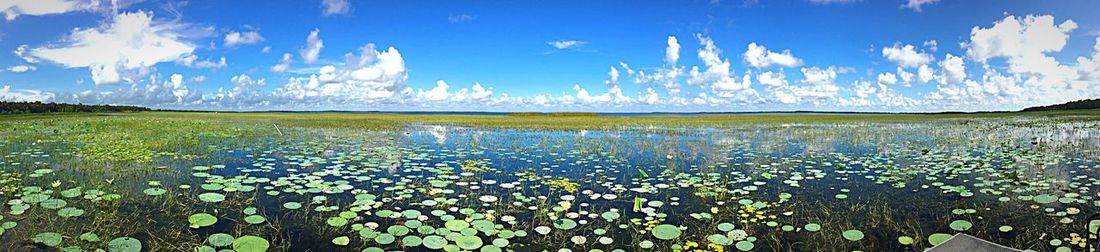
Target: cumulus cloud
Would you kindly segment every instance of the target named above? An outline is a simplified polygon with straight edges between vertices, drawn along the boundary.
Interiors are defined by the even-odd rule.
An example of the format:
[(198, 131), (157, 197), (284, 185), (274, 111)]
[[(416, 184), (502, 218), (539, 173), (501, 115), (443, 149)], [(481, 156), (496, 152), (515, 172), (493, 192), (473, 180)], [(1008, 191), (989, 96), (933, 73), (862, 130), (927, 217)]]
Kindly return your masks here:
[(54, 97), (51, 101), (71, 103), (98, 104), (117, 104), (138, 105), (154, 107), (183, 107), (199, 105), (203, 102), (202, 92), (188, 86), (182, 74), (172, 74), (166, 79), (154, 72), (146, 79), (133, 81), (128, 85), (122, 85), (108, 91), (87, 91), (74, 94), (60, 95)]
[(133, 80), (146, 73), (148, 68), (158, 63), (175, 61), (195, 51), (195, 46), (186, 41), (182, 31), (188, 25), (172, 21), (166, 22), (154, 21), (152, 13), (141, 11), (118, 14), (96, 28), (76, 28), (61, 41), (47, 46), (30, 49), (29, 56), (56, 63), (69, 68), (86, 68), (90, 70), (92, 79), (97, 85), (117, 83), (124, 79)]
[(946, 54), (945, 58), (939, 63), (939, 65), (943, 72), (938, 81), (945, 84), (957, 84), (966, 79), (967, 75), (963, 58), (950, 54)]
[(346, 14), (350, 12), (351, 8), (351, 3), (347, 0), (321, 0), (321, 4), (322, 14), (325, 16)]
[(739, 82), (731, 69), (731, 64), (729, 60), (721, 57), (721, 49), (716, 46), (713, 40), (698, 34), (696, 36), (702, 47), (698, 50), (697, 55), (706, 68), (702, 70), (697, 66), (693, 66), (689, 74), (688, 84), (709, 87), (716, 97), (728, 98), (743, 94), (741, 91), (751, 91), (750, 87), (751, 83), (750, 78), (751, 76), (747, 73)]
[(244, 31), (246, 32), (231, 31), (226, 34), (223, 40), (226, 47), (235, 47), (241, 45), (246, 45), (255, 44), (264, 41), (264, 37), (261, 36), (258, 32), (254, 31)]
[(907, 8), (912, 10), (916, 12), (921, 12), (922, 10), (922, 6), (926, 5), (930, 5), (940, 1), (938, 0), (908, 0), (905, 4), (901, 5), (901, 8)]
[(449, 92), (450, 86), (443, 80), (436, 80), (436, 86), (428, 90), (418, 89), (416, 96), (422, 101), (430, 103), (440, 103), (453, 105), (457, 103), (459, 104), (466, 103), (477, 103), (484, 104), (489, 101), (493, 96), (493, 92), (492, 88), (485, 88), (479, 83), (475, 83), (470, 89), (462, 88), (455, 92)]
[(892, 73), (886, 72), (878, 74), (877, 79), (879, 84), (882, 85), (893, 85), (898, 83), (898, 79), (896, 75)]
[(277, 96), (298, 100), (313, 99), (344, 101), (373, 102), (390, 100), (404, 90), (408, 77), (403, 58), (396, 48), (390, 47), (383, 51), (377, 51), (374, 44), (368, 44), (360, 48), (360, 55), (349, 53), (345, 55), (345, 64), (341, 68), (331, 65), (322, 66), (318, 73), (312, 75), (308, 78), (291, 78), (286, 85), (276, 90)]
[(620, 85), (618, 80), (620, 75), (618, 70), (613, 66), (611, 66), (609, 72), (608, 71), (609, 79), (610, 80), (605, 81), (605, 84), (610, 87), (611, 86), (616, 86)]
[(927, 64), (933, 61), (934, 57), (932, 55), (922, 52), (918, 52), (914, 46), (908, 44), (903, 46), (899, 43), (889, 47), (884, 47), (881, 52), (883, 56), (890, 61), (907, 68), (912, 68)]
[(669, 65), (675, 65), (679, 58), (680, 50), (681, 47), (676, 37), (674, 36), (669, 36), (667, 40), (667, 46), (665, 52), (665, 63)]
[(263, 90), (266, 85), (266, 80), (262, 78), (258, 79), (254, 79), (250, 76), (245, 74), (240, 74), (231, 78), (232, 88), (228, 90), (224, 90), (219, 88), (215, 95), (209, 102), (225, 107), (248, 108), (252, 108), (268, 106), (272, 103), (268, 93)]
[(55, 95), (52, 93), (35, 90), (14, 90), (9, 86), (4, 86), (0, 88), (0, 101), (17, 102), (22, 102), (45, 101), (50, 99)]
[(963, 59), (949, 54), (940, 64), (944, 71), (940, 79), (943, 83), (932, 93), (927, 96), (929, 100), (943, 104), (958, 104), (976, 106), (1022, 107), (1043, 104), (1049, 104), (1094, 97), (1100, 94), (1096, 81), (1096, 69), (1090, 69), (1097, 58), (1095, 52), (1092, 58), (1082, 56), (1077, 58), (1077, 65), (1065, 65), (1049, 54), (1061, 52), (1067, 44), (1070, 33), (1078, 27), (1072, 19), (1057, 23), (1052, 15), (1024, 17), (1007, 16), (988, 27), (975, 26), (971, 31), (970, 40), (964, 44), (967, 57), (980, 65), (984, 72), (979, 79), (968, 79), (963, 67)]
[(292, 57), (294, 57), (289, 53), (284, 53), (281, 58), (280, 63), (273, 66), (269, 69), (273, 72), (280, 73), (287, 71), (290, 65), (293, 61)]
[(313, 29), (307, 37), (306, 42), (306, 46), (299, 51), (300, 56), (306, 64), (312, 64), (319, 58), (321, 49), (324, 47), (323, 41), (319, 37), (319, 29)]
[(774, 65), (786, 67), (796, 67), (802, 65), (802, 60), (792, 55), (788, 49), (781, 52), (775, 52), (767, 50), (763, 45), (759, 45), (754, 42), (749, 44), (743, 56), (743, 60), (751, 66), (757, 68), (765, 68)]
[(569, 40), (559, 40), (557, 41), (553, 41), (545, 42), (549, 45), (557, 49), (566, 49), (579, 47), (584, 45), (588, 43), (587, 41)]

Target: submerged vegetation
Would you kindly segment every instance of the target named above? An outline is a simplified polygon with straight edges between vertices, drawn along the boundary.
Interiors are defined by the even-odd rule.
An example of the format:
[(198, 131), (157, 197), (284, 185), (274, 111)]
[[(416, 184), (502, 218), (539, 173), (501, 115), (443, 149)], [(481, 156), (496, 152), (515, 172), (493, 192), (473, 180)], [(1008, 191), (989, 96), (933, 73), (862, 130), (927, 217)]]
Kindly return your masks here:
[(0, 250), (125, 251), (377, 251), (400, 250), (491, 251), (739, 251), (808, 248), (824, 251), (922, 251), (961, 232), (1016, 248), (1038, 251), (1079, 251), (1085, 248), (1087, 217), (1100, 209), (1100, 174), (1096, 158), (1100, 148), (1100, 113), (1087, 110), (1078, 112), (944, 115), (801, 115), (605, 116), (585, 114), (533, 115), (445, 115), (221, 113), (152, 112), (109, 114), (18, 115), (0, 120)]

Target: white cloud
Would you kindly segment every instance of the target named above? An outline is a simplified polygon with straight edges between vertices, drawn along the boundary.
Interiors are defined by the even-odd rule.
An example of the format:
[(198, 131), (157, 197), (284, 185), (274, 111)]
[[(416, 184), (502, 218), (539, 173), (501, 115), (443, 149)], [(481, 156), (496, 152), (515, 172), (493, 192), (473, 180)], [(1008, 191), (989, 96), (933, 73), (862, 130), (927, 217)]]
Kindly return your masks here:
[(193, 54), (189, 54), (176, 60), (176, 63), (187, 67), (194, 68), (221, 69), (227, 67), (227, 60), (225, 57), (221, 57), (218, 61), (214, 61), (209, 59), (203, 60), (198, 60), (198, 56)]
[(547, 42), (547, 44), (557, 49), (566, 49), (579, 47), (584, 45), (588, 43), (587, 41), (567, 40), (560, 40), (558, 41), (551, 41)]
[(945, 57), (939, 64), (943, 72), (938, 81), (944, 84), (957, 84), (966, 79), (967, 75), (963, 58), (947, 53)]
[(792, 55), (789, 49), (779, 52), (768, 51), (767, 48), (762, 45), (758, 45), (754, 42), (749, 44), (743, 56), (743, 60), (751, 66), (757, 68), (765, 68), (774, 65), (786, 67), (796, 67), (802, 65), (802, 60)]
[(449, 85), (445, 81), (441, 80), (437, 80), (435, 87), (427, 91), (422, 90), (418, 90), (417, 95), (419, 98), (429, 101), (443, 101), (451, 97), (448, 91)]
[(1042, 57), (1043, 53), (1060, 51), (1066, 44), (1068, 33), (1077, 28), (1077, 24), (1073, 20), (1068, 20), (1059, 25), (1055, 25), (1053, 16), (1048, 15), (1040, 16), (1029, 16), (1022, 18), (1017, 18), (1013, 16), (1008, 16), (997, 22), (989, 28), (974, 27), (971, 32), (971, 39), (967, 49), (967, 55), (980, 62), (984, 62), (988, 59), (994, 57), (1019, 58), (1027, 58)]
[(322, 14), (326, 16), (333, 15), (341, 14), (345, 14), (350, 13), (351, 5), (348, 0), (321, 0)]
[(271, 52), (272, 48), (269, 46), (265, 46), (261, 49), (261, 53), (262, 53), (266, 54)]
[(113, 17), (106, 23), (94, 28), (76, 28), (62, 41), (50, 46), (31, 49), (29, 53), (31, 57), (57, 63), (69, 68), (87, 67), (90, 71), (96, 85), (117, 83), (124, 79), (132, 80), (141, 76), (151, 67), (158, 63), (174, 61), (193, 52), (196, 47), (185, 41), (180, 31), (187, 25), (174, 22), (155, 22), (151, 13), (141, 11), (130, 13), (124, 13)]
[(415, 96), (420, 100), (418, 103), (430, 105), (449, 106), (457, 104), (478, 103), (484, 105), (491, 102), (494, 94), (492, 88), (485, 88), (479, 83), (475, 83), (470, 89), (463, 88), (453, 93), (449, 91), (450, 86), (443, 80), (436, 80), (436, 86), (428, 90), (418, 89)]
[(823, 69), (818, 67), (800, 68), (805, 78), (800, 82), (800, 86), (792, 88), (794, 95), (801, 98), (820, 99), (834, 98), (841, 88), (835, 82), (840, 70), (835, 67), (831, 66)]
[(900, 66), (908, 68), (918, 67), (932, 62), (935, 58), (931, 55), (923, 52), (916, 51), (915, 46), (907, 44), (907, 45), (896, 44), (890, 47), (884, 47), (881, 52), (884, 57)]
[(893, 85), (898, 83), (898, 79), (896, 75), (892, 73), (886, 72), (878, 74), (877, 79), (879, 84), (882, 85)]
[(14, 90), (9, 86), (0, 87), (0, 101), (19, 102), (47, 101), (55, 96), (52, 93), (35, 90)]
[(273, 72), (280, 73), (284, 72), (288, 70), (289, 66), (293, 61), (292, 57), (294, 57), (289, 53), (284, 53), (281, 58), (280, 63), (273, 66), (269, 69)]
[(161, 78), (159, 74), (154, 73), (144, 80), (135, 80), (127, 86), (123, 85), (113, 90), (98, 92), (90, 91), (55, 97), (53, 101), (72, 103), (97, 104), (114, 104), (137, 105), (156, 107), (170, 106), (175, 107), (191, 106), (202, 104), (203, 98), (201, 91), (188, 87), (181, 74), (173, 74), (167, 80)]
[(609, 79), (609, 80), (605, 82), (606, 85), (610, 87), (611, 86), (618, 86), (619, 84), (618, 80), (619, 76), (620, 75), (618, 70), (613, 66), (611, 66), (609, 72), (608, 71)]
[(240, 45), (244, 45), (255, 44), (264, 41), (264, 39), (258, 32), (254, 31), (247, 31), (243, 32), (231, 31), (225, 35), (224, 40), (224, 45), (227, 47), (235, 47)]
[(676, 65), (677, 60), (678, 62), (681, 47), (676, 37), (674, 36), (669, 36), (667, 40), (667, 46), (665, 52), (665, 63), (669, 65)]
[(764, 72), (757, 75), (757, 79), (760, 84), (770, 87), (784, 87), (788, 86), (788, 82), (787, 82), (785, 74), (782, 72), (775, 72), (767, 71), (769, 72)]
[(905, 4), (901, 5), (901, 8), (906, 8), (911, 9), (916, 12), (921, 12), (922, 10), (922, 6), (926, 5), (930, 5), (935, 3), (939, 1), (940, 0), (908, 0)]
[(32, 65), (13, 65), (15, 66), (8, 67), (6, 70), (10, 72), (21, 73), (25, 72), (34, 71), (38, 69), (34, 66)]
[(917, 75), (918, 79), (917, 80), (921, 83), (927, 83), (933, 79), (935, 78), (935, 76), (933, 70), (927, 65), (923, 65), (918, 68)]
[(233, 88), (229, 90), (224, 90), (219, 88), (214, 97), (206, 99), (210, 102), (225, 107), (248, 108), (253, 108), (271, 105), (272, 101), (267, 93), (263, 90), (266, 85), (266, 79), (255, 79), (245, 74), (241, 74), (231, 78), (231, 83), (233, 83)]
[(319, 29), (313, 29), (308, 36), (306, 42), (306, 47), (302, 48), (299, 53), (301, 57), (306, 64), (312, 64), (319, 58), (321, 49), (324, 47), (323, 41), (319, 37)]
[(28, 63), (38, 63), (39, 61), (33, 57), (32, 58), (29, 54), (28, 56), (29, 45), (24, 44), (19, 46), (12, 52), (16, 55)]
[(1097, 59), (1095, 52), (1092, 58), (1078, 57), (1075, 65), (1063, 64), (1049, 54), (1061, 52), (1068, 42), (1069, 33), (1077, 28), (1077, 24), (1070, 19), (1057, 24), (1053, 16), (1028, 16), (1021, 18), (1008, 16), (989, 27), (973, 27), (970, 40), (964, 44), (968, 57), (979, 64), (985, 70), (980, 79), (969, 80), (963, 68), (963, 58), (949, 55), (940, 64), (944, 71), (940, 77), (941, 85), (926, 98), (939, 104), (970, 107), (1003, 109), (1064, 102), (1093, 97), (1100, 95), (1100, 86), (1095, 85), (1097, 72), (1092, 63)]
[(88, 11), (103, 11), (117, 9), (138, 1), (111, 1), (89, 0), (7, 0), (0, 3), (0, 10), (4, 15), (6, 20), (11, 21), (22, 15), (37, 16), (60, 14), (71, 12)]
[(729, 98), (734, 96), (740, 94), (742, 90), (750, 90), (750, 82), (748, 73), (741, 81), (737, 81), (730, 69), (731, 65), (729, 60), (721, 57), (721, 49), (716, 46), (713, 40), (698, 34), (696, 36), (702, 46), (697, 53), (699, 59), (703, 62), (706, 69), (701, 71), (697, 66), (693, 67), (689, 73), (688, 83), (694, 85), (709, 87), (716, 96), (724, 98)]
[(929, 40), (923, 42), (923, 46), (928, 47), (932, 52), (936, 52), (938, 49), (938, 44), (937, 40)]
[(345, 64), (339, 69), (331, 65), (322, 67), (318, 73), (312, 75), (308, 78), (291, 78), (287, 84), (275, 91), (277, 96), (295, 100), (322, 99), (322, 100), (368, 102), (391, 101), (404, 91), (408, 76), (404, 61), (397, 49), (391, 47), (384, 51), (376, 51), (375, 44), (368, 44), (360, 48), (360, 55), (349, 53), (345, 55)]

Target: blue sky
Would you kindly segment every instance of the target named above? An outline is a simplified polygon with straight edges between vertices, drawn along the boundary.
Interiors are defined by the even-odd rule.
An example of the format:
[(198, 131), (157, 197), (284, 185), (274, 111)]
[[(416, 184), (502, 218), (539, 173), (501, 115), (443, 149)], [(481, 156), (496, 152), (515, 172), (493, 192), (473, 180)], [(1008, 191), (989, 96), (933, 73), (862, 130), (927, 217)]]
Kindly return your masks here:
[(829, 0), (783, 1), (475, 1), (391, 2), (335, 0), (307, 1), (121, 1), (11, 0), (0, 4), (0, 52), (0, 99), (140, 105), (161, 108), (228, 110), (309, 110), (328, 109), (373, 110), (557, 111), (751, 111), (800, 110), (886, 111), (1005, 110), (1100, 96), (1100, 8), (1094, 1), (997, 1), (913, 0), (861, 1)]

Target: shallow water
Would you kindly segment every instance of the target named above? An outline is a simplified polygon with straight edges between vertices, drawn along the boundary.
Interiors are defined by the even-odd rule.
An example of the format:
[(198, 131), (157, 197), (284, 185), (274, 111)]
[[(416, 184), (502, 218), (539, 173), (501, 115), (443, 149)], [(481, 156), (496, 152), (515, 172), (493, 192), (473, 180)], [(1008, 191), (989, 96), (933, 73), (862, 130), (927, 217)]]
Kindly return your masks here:
[[(1065, 123), (1040, 118), (975, 120), (944, 120), (910, 124), (769, 124), (699, 128), (556, 131), (513, 130), (414, 124), (399, 132), (358, 131), (335, 129), (286, 129), (287, 135), (203, 143), (209, 155), (186, 160), (161, 156), (146, 164), (92, 161), (73, 155), (65, 142), (5, 141), (0, 166), (20, 180), (5, 181), (3, 221), (18, 223), (0, 237), (9, 250), (51, 250), (74, 246), (87, 250), (106, 249), (112, 239), (132, 236), (148, 251), (238, 248), (242, 250), (255, 247), (211, 242), (208, 238), (221, 232), (235, 237), (256, 236), (270, 243), (269, 250), (326, 251), (463, 249), (476, 251), (531, 250), (613, 251), (670, 250), (920, 251), (933, 245), (928, 239), (961, 232), (1017, 248), (1040, 251), (1081, 250), (1087, 217), (1098, 211), (1097, 128), (1096, 123)], [(218, 220), (210, 226), (188, 222), (189, 216), (207, 212)], [(58, 245), (33, 238), (44, 232), (56, 232), (64, 238)], [(89, 166), (136, 166), (146, 168), (90, 171), (79, 168)], [(82, 216), (59, 217), (65, 206), (85, 210)], [(34, 198), (64, 199), (64, 207), (53, 208)], [(61, 191), (80, 186), (82, 196), (65, 197)], [(77, 238), (88, 231), (99, 235), (98, 242)], [(251, 224), (244, 220), (249, 216), (263, 216), (263, 222)], [(148, 188), (164, 188), (164, 194), (148, 195)], [(103, 195), (87, 197), (89, 188), (104, 191)], [(289, 201), (302, 204), (300, 208), (286, 206)], [(225, 200), (202, 199), (202, 194)]]

